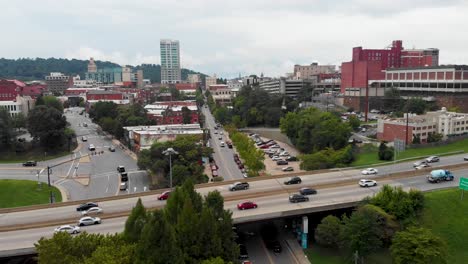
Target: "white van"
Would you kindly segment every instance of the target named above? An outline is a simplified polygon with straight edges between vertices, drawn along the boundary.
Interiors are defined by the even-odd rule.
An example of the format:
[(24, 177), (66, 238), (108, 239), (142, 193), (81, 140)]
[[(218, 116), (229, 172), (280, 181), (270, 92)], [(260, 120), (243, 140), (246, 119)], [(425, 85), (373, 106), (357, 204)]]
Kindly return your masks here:
[(94, 145), (92, 144), (90, 144), (88, 148), (90, 151), (95, 151), (96, 149)]

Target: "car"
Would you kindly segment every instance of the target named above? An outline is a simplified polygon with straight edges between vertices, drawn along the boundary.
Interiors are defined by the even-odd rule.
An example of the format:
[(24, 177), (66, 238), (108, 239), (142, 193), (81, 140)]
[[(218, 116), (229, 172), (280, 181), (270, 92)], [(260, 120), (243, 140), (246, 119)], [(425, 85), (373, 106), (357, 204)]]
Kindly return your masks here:
[(223, 135), (223, 132), (221, 131), (218, 133), (221, 135)]
[(291, 177), (284, 181), (284, 184), (288, 185), (293, 184), (300, 184), (302, 181), (300, 177), (296, 176), (292, 177)]
[(91, 143), (88, 147), (89, 150), (91, 151), (95, 151), (96, 149), (94, 145), (92, 144)]
[(281, 253), (282, 249), (280, 242), (278, 240), (274, 239), (275, 240), (266, 240), (265, 243), (266, 247), (276, 253)]
[(95, 217), (85, 216), (80, 219), (78, 223), (79, 226), (92, 225), (97, 224), (101, 224), (101, 219), (99, 217)]
[(378, 185), (376, 184), (378, 183), (374, 180), (365, 179), (361, 179), (359, 182), (359, 185), (362, 187), (370, 187)]
[(421, 165), (413, 167), (416, 169), (417, 170), (418, 170), (430, 167), (430, 165), (426, 163), (422, 163)]
[(121, 165), (117, 167), (117, 171), (120, 173), (125, 172), (125, 167)]
[(240, 169), (244, 169), (244, 165), (243, 164), (239, 162), (238, 165), (239, 170)]
[(293, 156), (290, 156), (284, 159), (287, 161), (298, 161), (297, 157)]
[(299, 192), (302, 195), (312, 195), (317, 194), (317, 191), (314, 189), (306, 187), (304, 187), (300, 189)]
[(167, 200), (169, 198), (171, 191), (166, 191), (164, 192), (156, 198), (159, 200)]
[(237, 206), (238, 209), (241, 210), (250, 209), (254, 209), (258, 207), (259, 206), (255, 203), (251, 201), (244, 201), (246, 202), (239, 203)]
[(65, 225), (55, 228), (54, 232), (56, 233), (61, 232), (66, 232), (70, 234), (75, 234), (80, 233), (80, 228), (78, 226), (68, 225)]
[(282, 171), (286, 172), (287, 171), (294, 171), (294, 168), (289, 166), (290, 167), (286, 167), (282, 168)]
[(221, 135), (220, 137), (218, 137), (219, 140), (223, 140), (222, 139)]
[(280, 160), (276, 161), (277, 165), (288, 165), (288, 161), (283, 160)]
[(247, 182), (236, 182), (234, 183), (229, 186), (229, 190), (232, 191), (241, 190), (245, 190), (249, 189), (249, 183)]
[(222, 140), (220, 143), (220, 147), (225, 147), (225, 144)]
[[(218, 132), (216, 131), (214, 131), (214, 134), (218, 134)], [(216, 126), (215, 129), (217, 129)]]
[(273, 157), (272, 155), (272, 160), (275, 161), (283, 160), (282, 159), (282, 158), (278, 156), (274, 155)]
[(239, 244), (240, 254), (239, 253), (239, 258), (240, 260), (244, 260), (249, 258), (247, 250), (245, 245), (243, 244)]
[(111, 152), (115, 152), (115, 147), (113, 146), (109, 146), (108, 150)]
[(265, 144), (263, 145), (262, 146), (261, 144), (260, 149), (268, 149), (269, 147), (269, 145)]
[(83, 127), (88, 127), (88, 124), (87, 123), (83, 123)]
[(98, 203), (94, 202), (88, 202), (83, 204), (82, 204), (77, 207), (76, 210), (77, 211), (85, 211), (89, 209), (94, 207), (98, 207)]
[(87, 137), (86, 136), (82, 136), (81, 140), (84, 142), (88, 141), (87, 140)]
[(99, 207), (92, 207), (85, 211), (82, 211), (81, 214), (85, 216), (86, 215), (94, 215), (103, 213), (103, 209)]
[(305, 202), (309, 201), (309, 197), (306, 196), (301, 194), (293, 194), (289, 196), (289, 201), (292, 203)]
[(35, 161), (27, 161), (22, 164), (24, 166), (37, 166), (37, 162)]
[(269, 147), (271, 148), (269, 149), (273, 149), (280, 148), (280, 145), (276, 144)]
[(425, 164), (429, 163), (425, 160), (421, 160), (423, 161), (418, 161), (414, 163), (413, 162), (413, 167), (417, 167), (422, 165)]
[(284, 151), (280, 153), (279, 156), (286, 157), (290, 155), (288, 151)]
[(120, 184), (119, 190), (123, 190), (123, 191), (128, 189), (128, 182), (126, 181), (122, 182)]
[(226, 143), (229, 149), (230, 147), (232, 150), (233, 147), (232, 142), (228, 141)]
[(242, 174), (244, 178), (248, 178), (248, 174), (246, 172), (242, 172)]
[(368, 168), (364, 170), (361, 172), (363, 175), (377, 174), (378, 172), (378, 170), (373, 168)]
[(127, 182), (128, 180), (128, 176), (127, 172), (122, 172), (121, 174), (120, 172), (121, 182)]
[(464, 159), (464, 161), (468, 161), (468, 156), (465, 156)]
[(441, 159), (437, 156), (431, 156), (427, 158), (426, 157), (426, 161), (430, 163), (435, 162), (437, 162)]

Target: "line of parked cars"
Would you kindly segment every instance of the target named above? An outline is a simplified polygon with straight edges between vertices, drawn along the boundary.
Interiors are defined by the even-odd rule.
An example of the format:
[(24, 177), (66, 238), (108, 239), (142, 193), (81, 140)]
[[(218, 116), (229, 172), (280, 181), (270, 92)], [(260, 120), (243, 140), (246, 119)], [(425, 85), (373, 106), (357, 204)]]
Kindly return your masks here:
[(54, 230), (55, 233), (60, 232), (66, 232), (70, 234), (77, 234), (81, 232), (81, 227), (90, 225), (101, 224), (102, 220), (98, 217), (93, 215), (103, 214), (103, 209), (98, 206), (98, 203), (94, 202), (88, 202), (77, 206), (76, 211), (80, 213), (82, 217), (78, 221), (76, 225), (63, 225), (56, 228)]
[[(256, 134), (250, 134), (251, 139), (255, 141), (256, 146), (263, 150), (265, 154), (266, 154), (274, 161), (276, 161), (277, 165), (288, 165), (288, 162), (293, 161), (299, 160), (295, 157), (290, 155), (290, 153), (280, 146), (277, 142), (272, 139), (265, 141), (264, 141)], [(291, 167), (286, 167), (281, 169), (284, 171), (291, 171), (295, 170)]]

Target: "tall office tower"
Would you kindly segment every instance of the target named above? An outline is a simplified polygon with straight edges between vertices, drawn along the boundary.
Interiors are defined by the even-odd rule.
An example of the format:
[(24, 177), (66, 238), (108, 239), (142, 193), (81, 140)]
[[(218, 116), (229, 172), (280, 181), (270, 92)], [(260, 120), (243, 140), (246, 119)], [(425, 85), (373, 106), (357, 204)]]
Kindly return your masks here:
[(161, 67), (161, 83), (165, 84), (172, 83), (180, 83), (181, 81), (180, 55), (180, 50), (179, 41), (177, 40), (162, 39), (160, 42)]

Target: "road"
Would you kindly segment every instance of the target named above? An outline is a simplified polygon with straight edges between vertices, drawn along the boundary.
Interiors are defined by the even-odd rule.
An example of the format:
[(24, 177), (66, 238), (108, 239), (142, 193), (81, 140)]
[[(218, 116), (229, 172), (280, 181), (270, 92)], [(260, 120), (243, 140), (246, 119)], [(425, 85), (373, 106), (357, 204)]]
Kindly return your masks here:
[[(335, 188), (320, 189), (317, 195), (311, 196), (310, 202), (291, 204), (288, 200), (288, 194), (296, 192), (298, 188), (307, 184), (296, 185), (291, 188), (284, 188), (284, 185), (278, 184), (283, 188), (274, 194), (260, 195), (254, 200), (258, 205), (257, 209), (241, 211), (236, 209), (237, 203), (244, 200), (242, 196), (233, 200), (226, 201), (224, 206), (233, 212), (233, 218), (235, 222), (242, 221), (247, 218), (251, 221), (261, 220), (266, 217), (271, 218), (277, 218), (287, 211), (297, 212), (305, 208), (312, 208), (326, 205), (344, 203), (354, 201), (358, 201), (368, 196), (373, 196), (384, 184), (388, 184), (392, 186), (403, 186), (406, 191), (410, 188), (415, 188), (424, 191), (441, 188), (458, 186), (458, 178), (462, 175), (468, 175), (468, 168), (454, 171), (457, 176), (454, 181), (435, 184), (429, 184), (424, 176), (420, 176), (395, 180), (380, 181), (378, 187), (365, 188), (361, 188), (354, 184)], [(56, 219), (65, 216), (74, 216), (77, 221), (80, 215), (75, 211), (75, 206), (65, 206), (61, 207), (13, 213), (8, 213), (1, 215), (1, 225), (15, 224), (15, 225), (26, 222), (39, 222), (48, 219)], [(42, 236), (51, 237), (54, 227), (49, 227), (24, 230), (2, 232), (0, 238), (0, 248), (4, 250), (32, 247), (34, 243)], [(126, 217), (121, 217), (113, 219), (104, 220), (100, 226), (85, 227), (82, 229), (91, 232), (110, 233), (122, 231)], [(107, 212), (118, 210), (127, 209), (136, 203), (137, 198), (131, 198), (122, 200), (103, 202), (99, 205)], [(163, 206), (166, 201), (159, 201), (153, 196), (142, 196), (143, 203), (146, 207)], [(199, 189), (202, 194), (214, 188), (212, 187)], [(258, 183), (252, 188), (257, 188), (265, 182), (263, 181), (251, 183)], [(223, 194), (233, 194), (225, 192), (223, 185), (222, 188)]]
[[(220, 147), (220, 142), (222, 141), (226, 142), (227, 138), (225, 130), (221, 128), (217, 130), (215, 128), (216, 122), (208, 107), (202, 107), (202, 112), (205, 117), (205, 127), (209, 129), (211, 138), (209, 140), (210, 147), (214, 149), (213, 157), (219, 167), (218, 171), (220, 176), (221, 176), (226, 180), (243, 179), (243, 175), (235, 162), (233, 158), (234, 149), (230, 149), (226, 146), (224, 147)], [(224, 135), (219, 135), (221, 131)], [(218, 138), (221, 137), (221, 140)], [(217, 132), (217, 134), (214, 133)]]
[[(76, 133), (79, 146), (74, 154), (47, 161), (39, 161), (37, 167), (22, 167), (21, 164), (0, 164), (0, 179), (17, 179), (38, 180), (42, 182), (48, 182), (46, 169), (38, 177), (37, 172), (48, 166), (53, 166), (60, 163), (64, 164), (52, 168), (50, 177), (53, 184), (58, 185), (66, 189), (70, 200), (75, 200), (90, 199), (144, 191), (149, 189), (149, 181), (146, 172), (138, 171), (135, 159), (134, 160), (117, 146), (115, 146), (116, 152), (111, 152), (107, 149), (113, 144), (112, 140), (102, 135), (98, 134), (96, 125), (85, 115), (78, 115), (84, 108), (69, 108), (65, 113), (67, 120)], [(116, 170), (117, 165), (124, 165), (129, 173), (129, 185), (130, 187), (128, 191), (119, 191), (119, 176)], [(96, 152), (104, 152), (103, 154), (93, 155), (88, 149), (89, 144), (94, 144), (96, 147)], [(78, 178), (89, 178), (89, 185), (83, 184), (87, 181), (77, 181)], [(81, 140), (83, 136), (87, 137), (86, 143)], [(82, 125), (86, 123), (87, 127)]]

